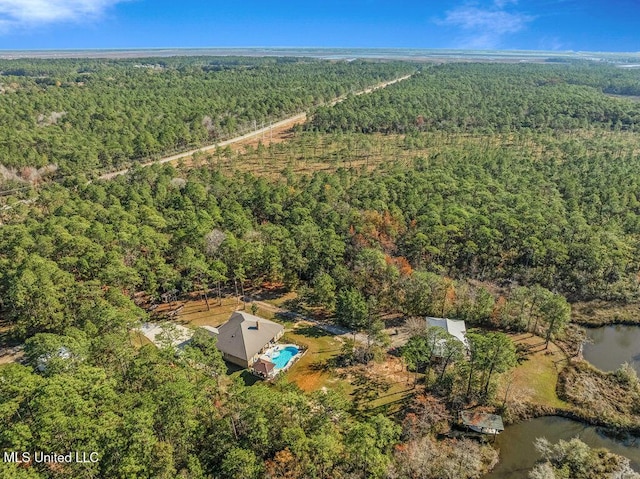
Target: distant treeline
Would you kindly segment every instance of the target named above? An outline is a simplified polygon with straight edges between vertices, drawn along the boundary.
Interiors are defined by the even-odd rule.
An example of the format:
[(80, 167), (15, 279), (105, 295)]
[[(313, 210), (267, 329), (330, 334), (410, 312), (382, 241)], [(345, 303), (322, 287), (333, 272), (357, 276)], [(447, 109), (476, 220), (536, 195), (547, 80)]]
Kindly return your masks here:
[(214, 141), (321, 103), (342, 95), (412, 71), (412, 66), (403, 63), (337, 62), (289, 58), (182, 57), (120, 60), (77, 59), (43, 60), (0, 60), (0, 164), (10, 168), (39, 167), (54, 163), (65, 174), (117, 167), (134, 160), (186, 149)]
[(422, 72), (409, 80), (365, 96), (354, 97), (332, 108), (319, 108), (308, 128), (323, 131), (336, 131), (398, 133), (443, 130), (457, 132), (504, 132), (527, 129), (534, 130), (573, 129), (596, 125), (606, 129), (640, 130), (640, 103), (630, 99), (614, 98), (606, 95), (640, 95), (640, 80), (636, 71), (588, 63), (574, 63), (562, 65), (514, 64), (474, 64), (448, 64), (424, 68)]

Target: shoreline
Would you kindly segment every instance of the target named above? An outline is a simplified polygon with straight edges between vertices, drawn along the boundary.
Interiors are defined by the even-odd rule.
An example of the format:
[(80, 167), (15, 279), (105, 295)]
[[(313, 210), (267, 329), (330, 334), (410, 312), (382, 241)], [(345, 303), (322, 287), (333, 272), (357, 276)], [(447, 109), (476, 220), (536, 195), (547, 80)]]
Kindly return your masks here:
[(640, 326), (640, 318), (636, 319), (622, 319), (612, 318), (611, 320), (595, 321), (593, 322), (577, 320), (572, 319), (571, 322), (572, 323), (585, 328), (590, 329), (594, 329), (609, 326), (615, 326), (619, 325), (626, 326)]
[(508, 426), (519, 424), (535, 419), (543, 417), (551, 417), (555, 416), (564, 418), (579, 422), (585, 425), (603, 429), (603, 434), (608, 437), (619, 440), (627, 439), (629, 436), (640, 439), (640, 425), (626, 427), (616, 426), (606, 422), (584, 415), (578, 410), (559, 408), (530, 404), (522, 414), (505, 423)]
[(594, 301), (577, 302), (571, 303), (572, 310), (571, 317), (571, 322), (585, 328), (594, 328), (613, 325), (640, 326), (640, 303), (636, 302), (630, 302), (626, 303), (618, 301), (592, 300)]
[[(602, 371), (583, 358), (570, 358), (566, 356), (567, 362), (560, 371), (555, 387), (555, 396), (566, 405), (561, 406), (525, 401), (520, 408), (507, 408), (504, 412), (505, 425), (510, 425), (545, 416), (558, 416), (578, 421), (584, 424), (605, 429), (611, 437), (630, 435), (640, 439), (640, 415), (629, 409), (628, 397), (638, 394), (638, 381), (633, 382), (620, 377), (616, 371), (610, 372)], [(613, 409), (604, 414), (595, 413), (593, 401), (582, 401), (583, 397), (580, 390), (585, 380), (593, 381), (593, 387), (600, 388), (601, 394), (609, 396), (609, 400), (614, 400)]]

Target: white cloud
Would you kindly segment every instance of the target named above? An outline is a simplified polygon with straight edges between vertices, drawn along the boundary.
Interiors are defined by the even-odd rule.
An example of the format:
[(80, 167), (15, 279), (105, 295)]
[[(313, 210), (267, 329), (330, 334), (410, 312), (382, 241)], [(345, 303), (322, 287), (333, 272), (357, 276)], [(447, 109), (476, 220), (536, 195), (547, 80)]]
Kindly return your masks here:
[(516, 4), (519, 2), (516, 0), (495, 0), (494, 3), (495, 6), (499, 8), (502, 8), (510, 4)]
[(570, 47), (558, 37), (554, 36), (545, 36), (539, 39), (538, 48), (541, 50), (559, 51), (564, 50), (569, 50)]
[(35, 26), (58, 22), (91, 20), (97, 18), (104, 13), (106, 9), (125, 0), (0, 0), (0, 30), (5, 32), (18, 27)]
[(519, 12), (506, 10), (507, 6), (517, 4), (517, 0), (495, 0), (489, 7), (481, 7), (476, 4), (465, 4), (445, 12), (445, 18), (437, 21), (438, 24), (456, 28), (462, 31), (462, 35), (458, 40), (457, 47), (475, 49), (491, 49), (500, 47), (505, 37), (524, 30), (535, 17)]

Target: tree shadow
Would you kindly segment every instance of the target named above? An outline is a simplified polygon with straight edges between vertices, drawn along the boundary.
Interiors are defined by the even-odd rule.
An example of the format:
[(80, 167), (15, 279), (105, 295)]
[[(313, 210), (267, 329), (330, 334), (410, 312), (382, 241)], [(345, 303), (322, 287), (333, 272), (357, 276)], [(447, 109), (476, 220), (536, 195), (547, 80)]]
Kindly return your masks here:
[(8, 348), (17, 346), (21, 344), (21, 343), (17, 338), (13, 327), (14, 325), (8, 321), (4, 320), (0, 320), (0, 347), (4, 347)]
[(245, 386), (251, 386), (259, 382), (262, 382), (262, 380), (256, 376), (250, 373), (249, 371), (245, 370), (240, 375), (240, 377), (243, 381)]
[(362, 373), (356, 373), (352, 384), (355, 388), (351, 394), (355, 407), (359, 409), (361, 405), (375, 400), (379, 398), (391, 388), (391, 384), (381, 379), (368, 377)]
[(332, 370), (332, 365), (330, 361), (326, 360), (319, 360), (321, 361), (316, 361), (312, 363), (307, 366), (309, 370), (316, 372), (328, 372)]
[(326, 337), (331, 336), (327, 332), (315, 326), (305, 326), (296, 328), (295, 333), (308, 338), (315, 338)]
[[(396, 399), (374, 407), (369, 407), (366, 411), (362, 411), (361, 414), (384, 414), (382, 415), (398, 418), (402, 418), (404, 415), (406, 410), (411, 404), (413, 400), (413, 394), (404, 392), (401, 396)], [(401, 393), (393, 393), (397, 395)]]
[(251, 386), (263, 380), (252, 374), (246, 369), (234, 364), (224, 361), (227, 368), (226, 372), (228, 376), (234, 375), (241, 378), (245, 386)]
[(241, 367), (231, 363), (225, 361), (225, 364), (227, 368), (226, 373), (229, 376), (233, 374), (243, 370), (244, 368)]
[(288, 299), (283, 302), (282, 304), (282, 308), (297, 312), (300, 312), (301, 300), (300, 298), (291, 298), (293, 299)]
[(388, 329), (389, 328), (400, 328), (405, 325), (407, 319), (404, 315), (399, 315), (394, 317), (390, 318), (384, 320), (385, 327)]
[(271, 300), (278, 299), (289, 291), (283, 285), (282, 287), (260, 288), (247, 288), (245, 292), (246, 299), (252, 299), (260, 301)]
[(283, 322), (287, 323), (292, 323), (298, 321), (298, 314), (293, 312), (287, 311), (283, 312), (278, 312), (274, 314), (275, 318)]

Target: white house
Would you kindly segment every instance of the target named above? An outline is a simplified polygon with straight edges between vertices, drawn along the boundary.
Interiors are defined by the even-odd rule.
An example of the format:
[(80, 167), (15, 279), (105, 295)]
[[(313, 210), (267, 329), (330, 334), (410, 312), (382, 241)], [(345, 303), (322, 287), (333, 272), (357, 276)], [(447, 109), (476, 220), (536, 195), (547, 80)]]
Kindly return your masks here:
[(465, 348), (469, 351), (469, 344), (466, 335), (466, 328), (464, 320), (456, 320), (445, 318), (426, 317), (426, 322), (428, 327), (437, 327), (441, 328), (464, 344)]

